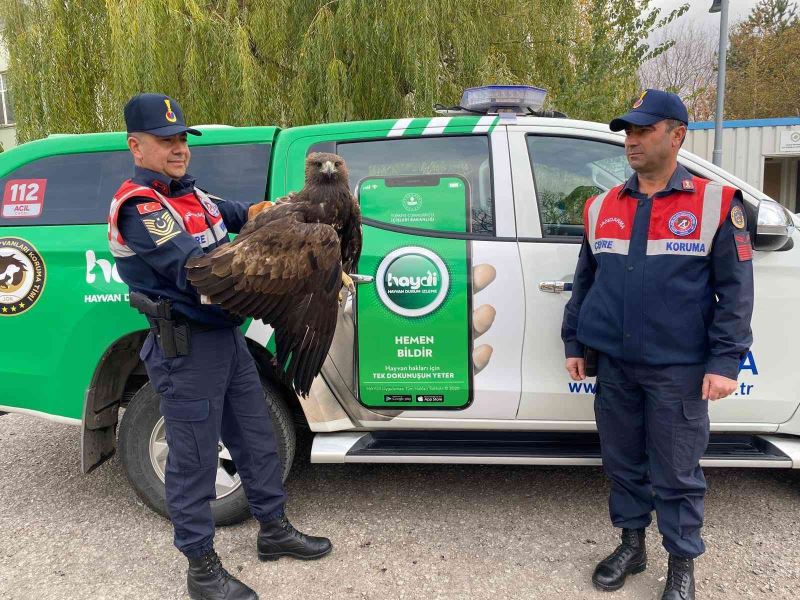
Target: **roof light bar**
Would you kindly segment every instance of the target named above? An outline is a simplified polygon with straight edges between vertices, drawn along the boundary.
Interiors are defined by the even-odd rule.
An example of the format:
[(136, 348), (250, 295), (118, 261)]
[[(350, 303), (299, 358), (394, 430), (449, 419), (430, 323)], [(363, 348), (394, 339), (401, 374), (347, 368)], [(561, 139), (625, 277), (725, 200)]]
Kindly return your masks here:
[(465, 89), (460, 104), (465, 109), (477, 112), (490, 113), (513, 112), (519, 114), (526, 114), (530, 111), (538, 111), (542, 109), (547, 93), (545, 89), (531, 86), (519, 85), (492, 85)]

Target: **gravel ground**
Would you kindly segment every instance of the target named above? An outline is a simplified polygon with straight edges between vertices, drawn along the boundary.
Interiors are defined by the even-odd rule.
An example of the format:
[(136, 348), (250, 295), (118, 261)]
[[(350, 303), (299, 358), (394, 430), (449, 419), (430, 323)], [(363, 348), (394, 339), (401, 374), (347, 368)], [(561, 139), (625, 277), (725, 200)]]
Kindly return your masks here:
[[(255, 555), (256, 522), (252, 521), (217, 531), (216, 547), (228, 569), (255, 588), (263, 599), (314, 598), (426, 599), (431, 598), (658, 599), (663, 586), (667, 558), (653, 525), (650, 530), (650, 563), (647, 571), (628, 580), (624, 589), (612, 595), (594, 591), (589, 581), (594, 564), (613, 548), (617, 536), (608, 523), (606, 508), (607, 482), (598, 468), (462, 466), (313, 465), (299, 459), (288, 483), (290, 519), (303, 530), (329, 536), (336, 546), (332, 554), (319, 562), (281, 561), (260, 564)], [(22, 415), (0, 416), (0, 599), (185, 599), (185, 561), (171, 544), (171, 524), (142, 505), (128, 484), (116, 458), (88, 476), (79, 474), (79, 429)], [(800, 598), (800, 472), (709, 469), (705, 537), (709, 551), (697, 562), (698, 598)]]

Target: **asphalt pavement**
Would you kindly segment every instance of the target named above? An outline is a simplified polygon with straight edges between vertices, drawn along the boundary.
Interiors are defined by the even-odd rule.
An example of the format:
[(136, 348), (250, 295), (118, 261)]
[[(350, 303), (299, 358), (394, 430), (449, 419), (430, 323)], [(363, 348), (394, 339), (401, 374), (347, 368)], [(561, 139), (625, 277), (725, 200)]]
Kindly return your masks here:
[[(334, 553), (320, 561), (304, 562), (287, 559), (261, 564), (255, 556), (256, 521), (217, 530), (216, 547), (227, 568), (258, 591), (262, 599), (544, 599), (658, 599), (663, 588), (667, 557), (654, 524), (648, 532), (650, 563), (646, 571), (629, 579), (624, 589), (615, 593), (595, 592), (590, 583), (592, 568), (617, 544), (617, 533), (609, 526), (606, 506), (607, 482), (599, 468), (408, 465), (309, 465), (306, 452), (296, 463), (288, 482), (288, 516), (300, 530), (332, 538)], [(170, 523), (144, 506), (129, 486), (116, 457), (89, 475), (79, 473), (79, 428), (22, 415), (0, 415), (0, 599), (185, 599), (185, 561), (172, 545)], [(772, 598), (800, 598), (800, 471), (708, 469), (705, 539), (709, 550), (697, 561), (698, 599)]]

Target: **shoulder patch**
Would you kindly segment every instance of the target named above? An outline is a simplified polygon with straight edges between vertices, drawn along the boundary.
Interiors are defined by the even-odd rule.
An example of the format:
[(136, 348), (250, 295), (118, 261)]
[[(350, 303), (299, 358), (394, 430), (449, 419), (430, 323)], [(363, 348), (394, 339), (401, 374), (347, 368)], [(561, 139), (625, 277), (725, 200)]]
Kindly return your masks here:
[(151, 218), (144, 218), (142, 221), (155, 244), (159, 246), (163, 244), (181, 233), (181, 229), (169, 211), (165, 209), (160, 213)]
[(739, 233), (734, 233), (734, 238), (738, 260), (741, 262), (752, 260), (752, 247), (749, 232), (743, 232)]
[(138, 204), (137, 207), (138, 212), (143, 215), (155, 212), (163, 208), (159, 202), (150, 202), (146, 203)]
[(744, 214), (742, 209), (739, 205), (735, 205), (731, 210), (730, 217), (733, 224), (737, 229), (744, 229), (745, 225), (745, 219)]

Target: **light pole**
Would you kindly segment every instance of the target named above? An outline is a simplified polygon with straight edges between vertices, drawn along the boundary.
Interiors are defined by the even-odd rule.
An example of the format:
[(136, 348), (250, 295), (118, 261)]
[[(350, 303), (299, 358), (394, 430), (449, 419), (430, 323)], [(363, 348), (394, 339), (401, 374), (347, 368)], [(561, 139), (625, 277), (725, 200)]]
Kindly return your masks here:
[(713, 155), (713, 163), (717, 166), (722, 167), (723, 114), (724, 110), (725, 84), (726, 78), (726, 63), (728, 39), (728, 27), (729, 5), (728, 0), (714, 0), (709, 12), (714, 13), (721, 12), (719, 45), (718, 56), (718, 71), (717, 94), (715, 125), (715, 137)]

